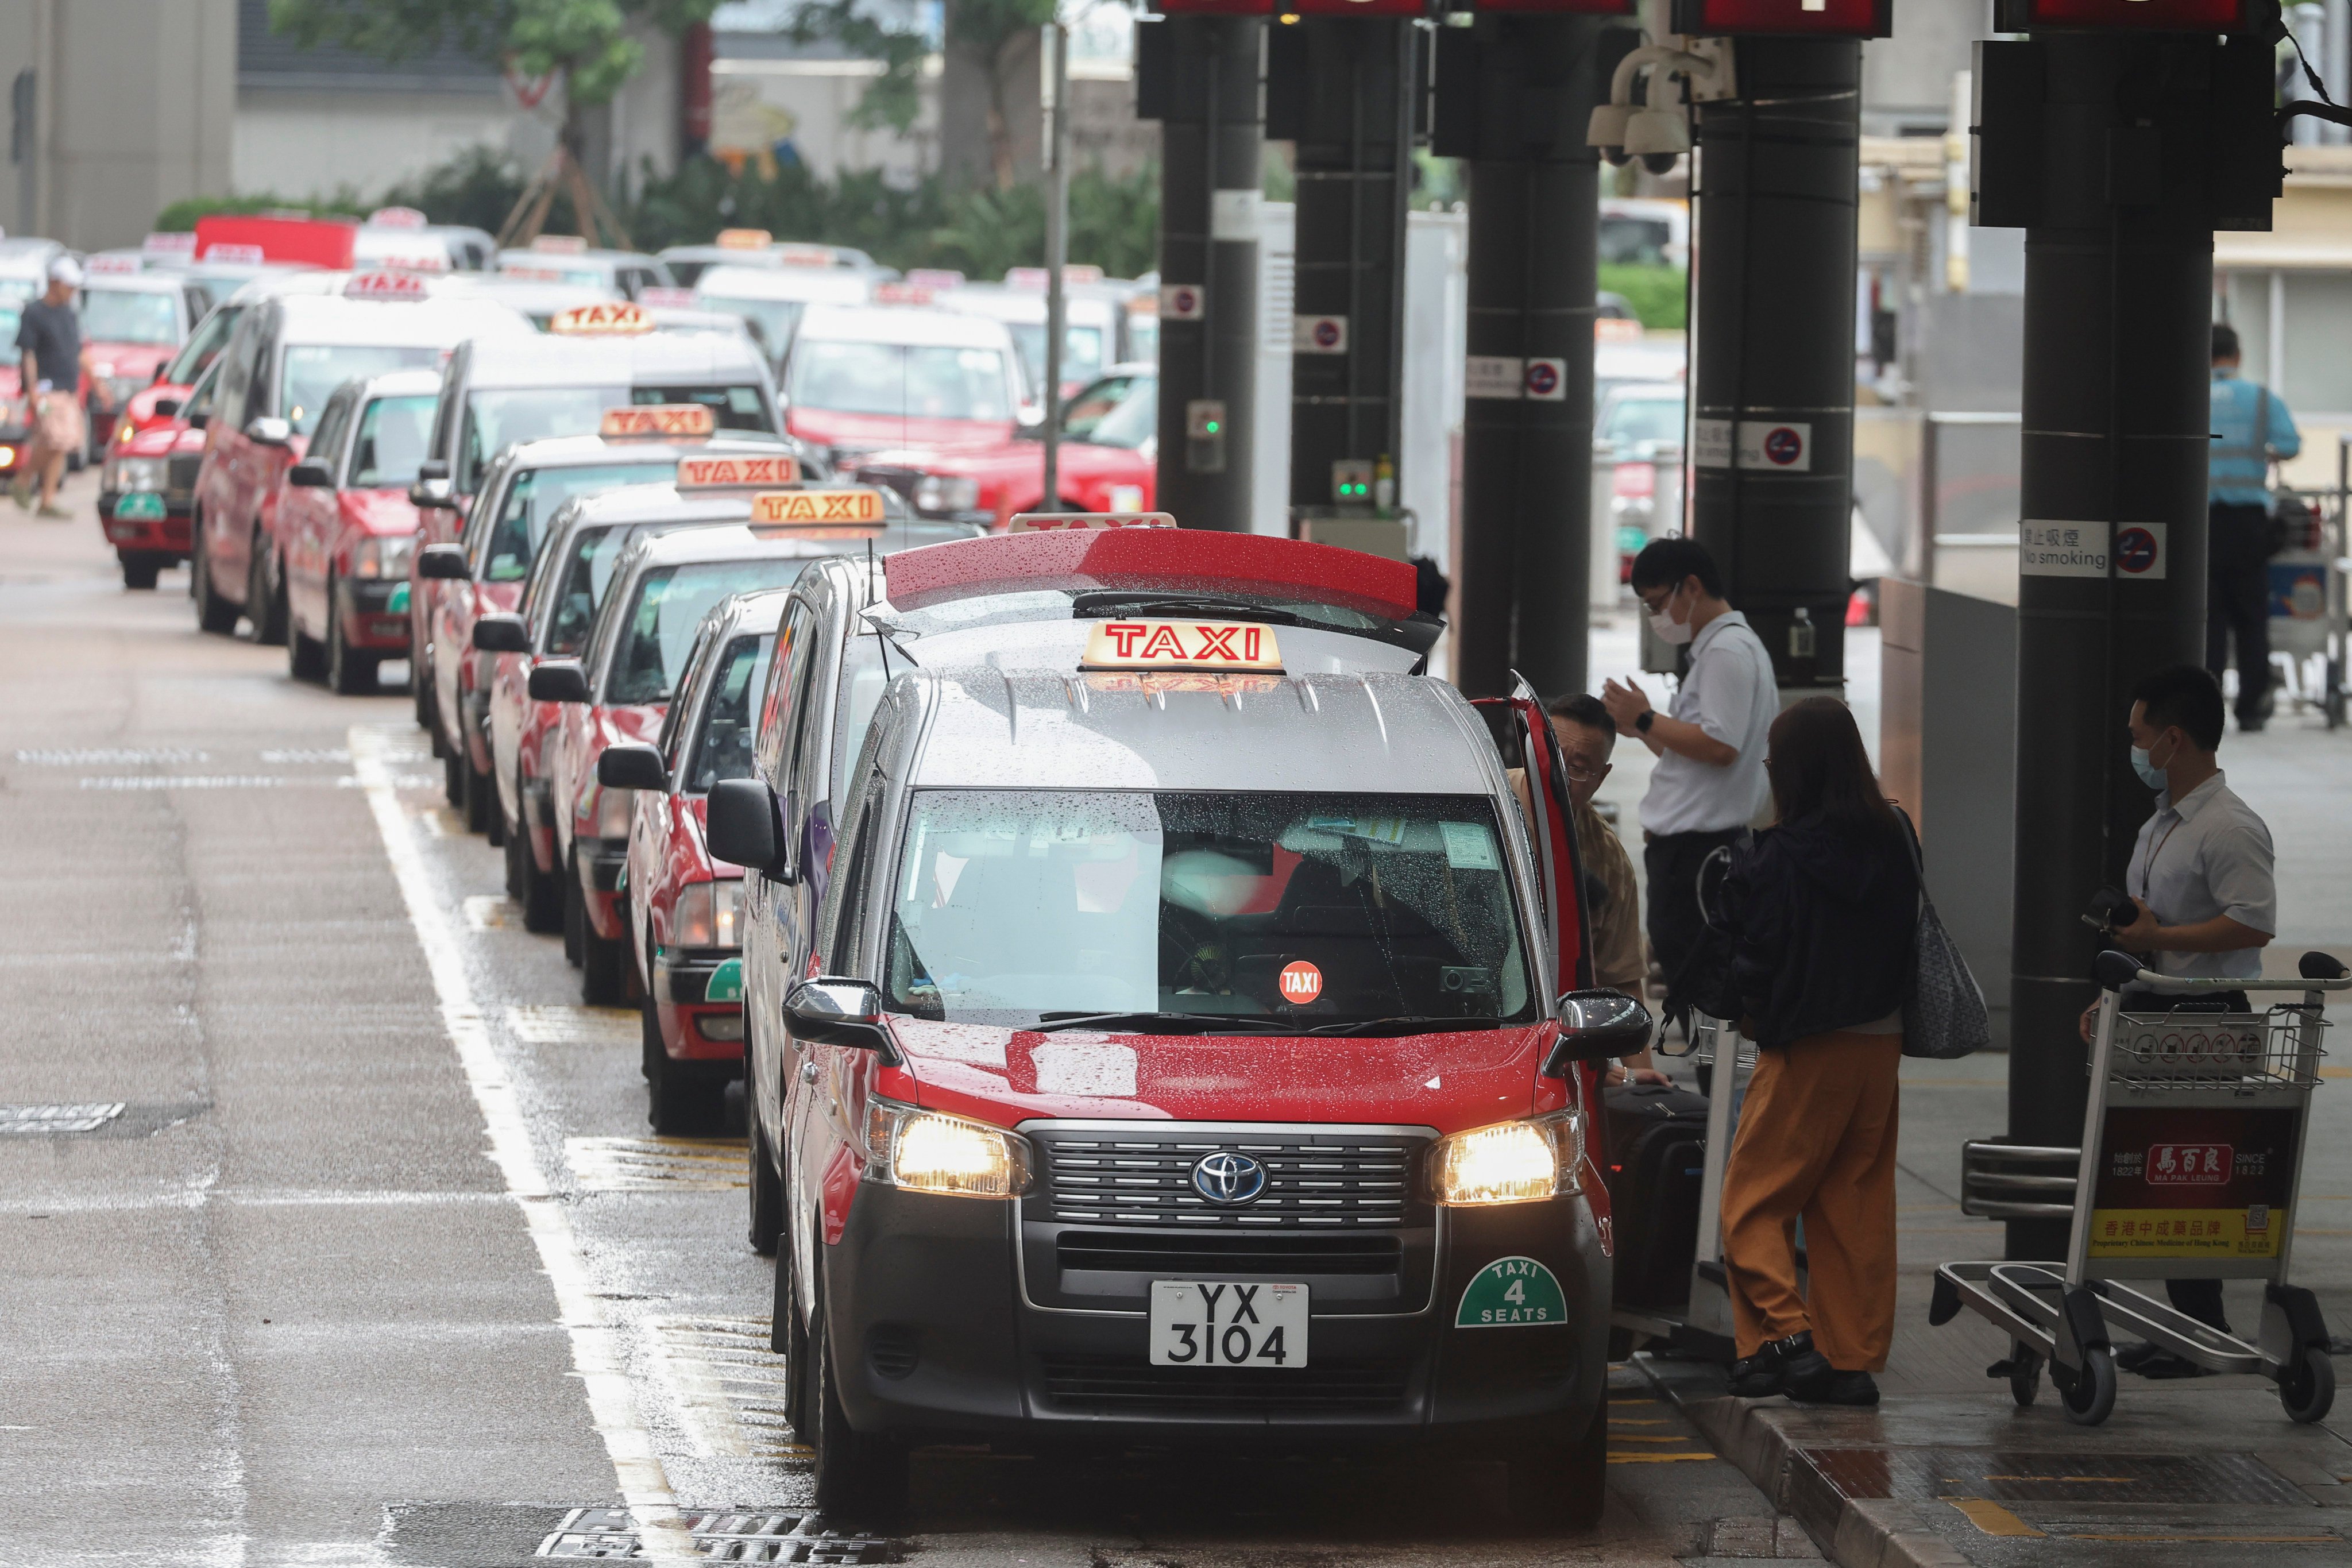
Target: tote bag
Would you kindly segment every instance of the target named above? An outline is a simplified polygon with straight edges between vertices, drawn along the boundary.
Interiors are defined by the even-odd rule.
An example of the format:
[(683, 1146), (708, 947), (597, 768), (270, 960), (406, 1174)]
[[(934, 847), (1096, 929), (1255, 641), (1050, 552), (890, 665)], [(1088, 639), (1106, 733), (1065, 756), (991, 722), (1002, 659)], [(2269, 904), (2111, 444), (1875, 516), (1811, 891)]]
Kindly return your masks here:
[(1903, 819), (1908, 848), (1921, 883), (1914, 954), (1915, 979), (1911, 995), (1903, 1007), (1903, 1052), (1906, 1056), (1938, 1059), (1964, 1058), (1990, 1043), (1989, 1012), (1982, 993), (1956, 942), (1940, 922), (1927, 891), (1919, 843), (1906, 814)]

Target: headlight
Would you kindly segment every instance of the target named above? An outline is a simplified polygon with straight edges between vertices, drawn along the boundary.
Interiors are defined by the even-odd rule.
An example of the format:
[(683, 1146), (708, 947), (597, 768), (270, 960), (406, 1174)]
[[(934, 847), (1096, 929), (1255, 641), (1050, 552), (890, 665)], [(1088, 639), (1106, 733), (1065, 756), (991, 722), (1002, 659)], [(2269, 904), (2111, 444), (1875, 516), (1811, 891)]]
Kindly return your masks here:
[(634, 816), (635, 792), (628, 790), (597, 790), (593, 791), (593, 811), (583, 812), (583, 816), (592, 816), (595, 825), (595, 837), (608, 840), (625, 840), (630, 837)]
[(362, 540), (355, 546), (352, 555), (352, 574), (357, 578), (380, 580), (406, 578), (415, 546), (415, 537), (412, 534), (386, 536), (371, 536)]
[(919, 478), (915, 486), (913, 500), (917, 509), (929, 514), (969, 510), (977, 507), (979, 488), (976, 479), (966, 477), (927, 475)]
[[(680, 892), (673, 910), (670, 931), (671, 946), (698, 948), (719, 947), (734, 948), (740, 944), (738, 917), (741, 882), (733, 879), (688, 885)], [(626, 799), (625, 792), (615, 792), (612, 795)]]
[(1583, 1153), (1580, 1122), (1575, 1111), (1569, 1110), (1454, 1134), (1438, 1142), (1428, 1159), (1433, 1201), (1447, 1206), (1475, 1206), (1538, 1201), (1581, 1191), (1578, 1173)]
[(865, 1179), (913, 1191), (961, 1196), (1007, 1198), (1020, 1195), (1030, 1184), (1030, 1146), (1024, 1138), (992, 1127), (875, 1098), (867, 1101), (866, 1137), (869, 1162)]
[(167, 467), (165, 460), (150, 458), (125, 457), (110, 460), (101, 469), (101, 488), (116, 491), (163, 491), (166, 487)]

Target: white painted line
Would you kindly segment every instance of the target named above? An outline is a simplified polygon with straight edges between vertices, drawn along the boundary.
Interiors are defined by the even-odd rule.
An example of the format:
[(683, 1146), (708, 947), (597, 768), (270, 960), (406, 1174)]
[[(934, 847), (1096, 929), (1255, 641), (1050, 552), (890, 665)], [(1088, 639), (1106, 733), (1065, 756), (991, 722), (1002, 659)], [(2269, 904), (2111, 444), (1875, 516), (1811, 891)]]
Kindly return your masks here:
[(457, 933), (434, 898), (430, 879), (388, 763), (388, 737), (379, 730), (354, 726), (349, 732), (350, 750), (433, 982), (446, 1027), (485, 1121), (491, 1157), (519, 1207), (554, 1291), (594, 1424), (609, 1453), (622, 1496), (652, 1545), (657, 1534), (667, 1549), (661, 1554), (691, 1558), (690, 1542), (669, 1521), (677, 1501), (636, 1405), (615, 1327), (607, 1320), (564, 1208), (537, 1163), (515, 1089), (491, 1046), (487, 1022), (470, 991)]

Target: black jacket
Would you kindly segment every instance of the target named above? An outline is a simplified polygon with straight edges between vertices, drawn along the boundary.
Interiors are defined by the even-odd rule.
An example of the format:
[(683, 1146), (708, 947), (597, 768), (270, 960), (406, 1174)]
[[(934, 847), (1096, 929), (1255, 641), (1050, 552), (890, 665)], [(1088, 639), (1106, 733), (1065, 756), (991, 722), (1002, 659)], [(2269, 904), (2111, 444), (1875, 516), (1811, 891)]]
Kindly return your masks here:
[(1887, 833), (1859, 831), (1814, 816), (1759, 832), (1726, 879), (1722, 900), (1725, 922), (1732, 934), (1734, 983), (1761, 1047), (1779, 1047), (1806, 1036), (1865, 1024), (1887, 1016), (1909, 999), (1913, 985), (1919, 884), (1911, 857), (1907, 826)]

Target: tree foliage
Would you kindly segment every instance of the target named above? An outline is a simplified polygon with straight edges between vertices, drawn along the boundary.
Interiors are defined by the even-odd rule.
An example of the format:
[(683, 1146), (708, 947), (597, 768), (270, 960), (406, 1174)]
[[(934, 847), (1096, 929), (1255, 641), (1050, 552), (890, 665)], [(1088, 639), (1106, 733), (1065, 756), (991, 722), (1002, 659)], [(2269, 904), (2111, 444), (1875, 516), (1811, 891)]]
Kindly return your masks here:
[(563, 80), (567, 110), (608, 102), (643, 63), (643, 48), (628, 32), (633, 22), (647, 24), (676, 35), (690, 25), (709, 20), (719, 0), (269, 0), (270, 28), (308, 48), (326, 42), (391, 62), (412, 58), (446, 44), (525, 79), (558, 76)]

